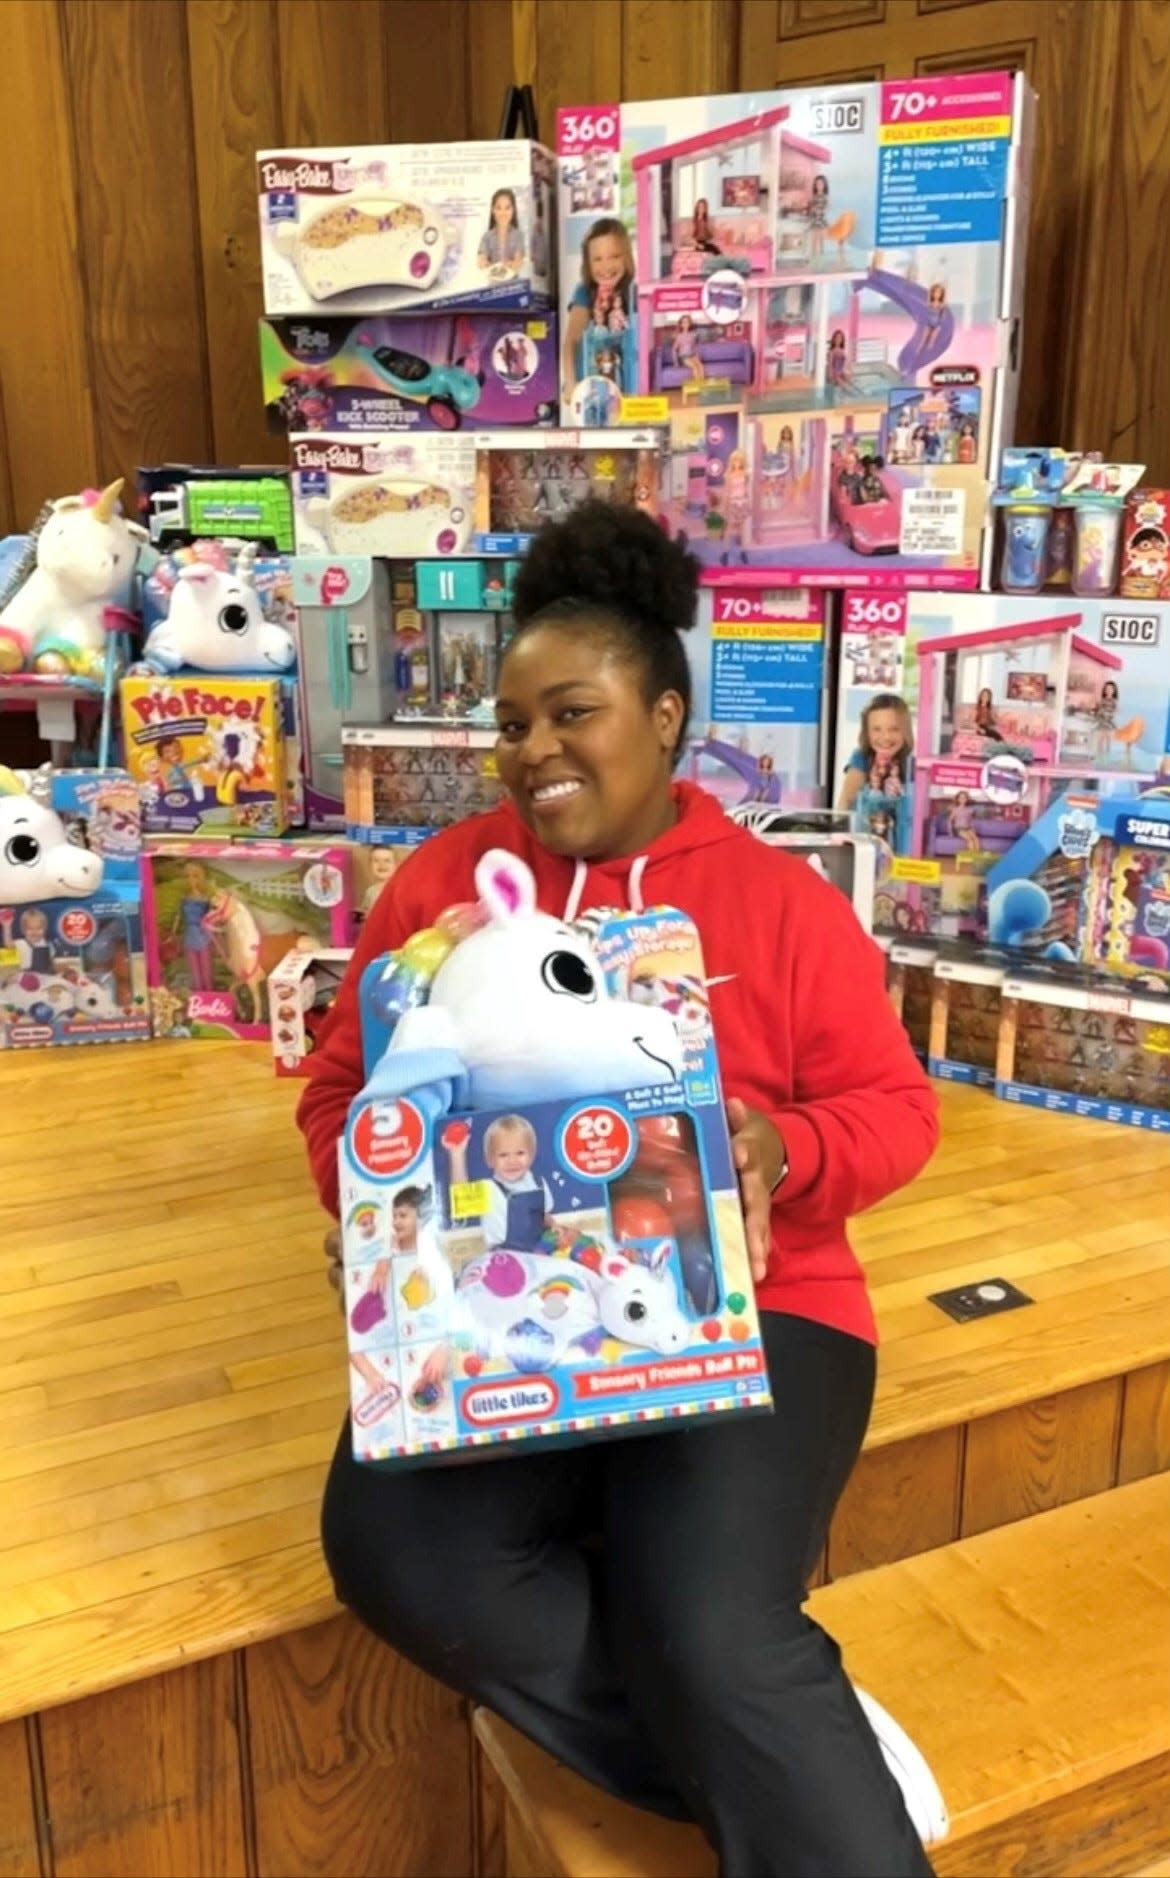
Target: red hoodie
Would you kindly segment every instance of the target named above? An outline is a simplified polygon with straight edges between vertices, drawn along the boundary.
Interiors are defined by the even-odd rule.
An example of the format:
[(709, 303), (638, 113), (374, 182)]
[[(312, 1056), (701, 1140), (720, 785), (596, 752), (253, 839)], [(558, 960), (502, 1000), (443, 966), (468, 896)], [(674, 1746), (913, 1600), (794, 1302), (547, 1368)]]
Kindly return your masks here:
[(727, 817), (713, 798), (691, 784), (677, 783), (678, 821), (641, 855), (586, 866), (540, 848), (509, 803), (432, 837), (412, 854), (384, 888), (368, 916), (351, 966), (324, 1031), (297, 1114), (324, 1206), (336, 1217), (338, 1190), (336, 1146), (351, 1101), (363, 1085), (357, 991), (364, 965), (434, 921), (449, 904), (474, 900), (473, 868), (484, 851), (500, 846), (524, 858), (535, 874), (540, 909), (561, 917), (592, 907), (673, 905), (693, 917), (701, 934), (724, 1091), (770, 1116), (784, 1140), (789, 1168), (772, 1210), (772, 1260), (757, 1293), (761, 1307), (803, 1316), (873, 1342), (876, 1332), (861, 1270), (847, 1239), (846, 1221), (910, 1180), (925, 1164), (938, 1140), (937, 1102), (886, 996), (882, 955), (862, 931), (847, 900), (802, 859), (763, 844)]

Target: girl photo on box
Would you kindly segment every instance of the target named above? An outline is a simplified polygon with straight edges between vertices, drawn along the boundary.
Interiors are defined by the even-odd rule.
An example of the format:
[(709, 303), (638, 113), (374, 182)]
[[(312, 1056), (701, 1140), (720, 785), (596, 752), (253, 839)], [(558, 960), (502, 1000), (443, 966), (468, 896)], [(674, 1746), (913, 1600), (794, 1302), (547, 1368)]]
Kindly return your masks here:
[(324, 1206), (338, 1216), (338, 1138), (364, 1081), (358, 991), (363, 970), (474, 894), (475, 865), (491, 849), (509, 850), (533, 871), (538, 909), (568, 923), (593, 908), (676, 906), (698, 925), (776, 1413), (692, 1419), (686, 1429), (531, 1453), (514, 1445), (474, 1464), (386, 1472), (354, 1461), (348, 1420), (340, 1435), (323, 1507), (323, 1544), (339, 1597), (396, 1650), (478, 1703), (486, 1704), (594, 1783), (647, 1809), (700, 1822), (728, 1874), (930, 1873), (920, 1838), (940, 1832), (941, 1803), (927, 1769), (888, 1716), (850, 1687), (836, 1645), (802, 1610), (807, 1582), (865, 1433), (873, 1396), (876, 1327), (845, 1222), (914, 1177), (937, 1142), (936, 1101), (885, 995), (883, 961), (842, 895), (801, 859), (758, 842), (701, 789), (673, 778), (686, 733), (691, 687), (682, 634), (694, 623), (698, 568), (685, 549), (639, 513), (591, 501), (538, 533), (515, 581), (516, 632), (501, 663), (496, 704), (504, 804), (429, 839), (400, 865), (371, 910), (313, 1063), (298, 1115)]

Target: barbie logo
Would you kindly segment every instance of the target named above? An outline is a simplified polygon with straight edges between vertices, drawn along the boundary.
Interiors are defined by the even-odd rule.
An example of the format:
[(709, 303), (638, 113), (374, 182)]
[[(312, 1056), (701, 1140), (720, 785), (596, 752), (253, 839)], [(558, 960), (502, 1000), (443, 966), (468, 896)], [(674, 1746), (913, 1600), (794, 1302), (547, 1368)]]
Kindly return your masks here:
[(187, 1015), (191, 1020), (222, 1023), (232, 1023), (235, 1017), (234, 1001), (230, 993), (191, 992), (187, 1002)]
[(264, 159), (258, 166), (262, 188), (266, 191), (295, 191), (301, 193), (332, 193), (335, 187), (334, 165), (290, 156)]
[(367, 461), (367, 453), (360, 445), (335, 442), (325, 445), (299, 439), (292, 445), (293, 467), (298, 470), (320, 469), (358, 473), (370, 467)]

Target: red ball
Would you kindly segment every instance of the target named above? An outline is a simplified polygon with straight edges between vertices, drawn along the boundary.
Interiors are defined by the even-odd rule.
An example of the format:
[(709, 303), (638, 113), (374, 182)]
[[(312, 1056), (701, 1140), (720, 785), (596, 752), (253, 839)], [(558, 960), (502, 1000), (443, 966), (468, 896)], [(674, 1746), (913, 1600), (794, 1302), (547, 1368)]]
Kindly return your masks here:
[(471, 1377), (476, 1377), (482, 1372), (484, 1365), (483, 1358), (474, 1352), (466, 1356), (463, 1361), (463, 1367), (465, 1374)]
[(662, 1189), (663, 1198), (674, 1220), (676, 1230), (682, 1232), (701, 1232), (706, 1222), (706, 1204), (700, 1172), (691, 1161), (683, 1160), (667, 1174)]
[(466, 1145), (471, 1133), (470, 1125), (462, 1121), (452, 1121), (446, 1125), (442, 1131), (440, 1138), (442, 1145), (450, 1151)]
[(613, 1204), (612, 1213), (613, 1230), (618, 1241), (637, 1241), (674, 1236), (671, 1214), (658, 1201), (632, 1195), (620, 1198)]
[(686, 1152), (686, 1146), (678, 1118), (670, 1115), (643, 1117), (637, 1123), (638, 1143), (636, 1165), (649, 1171), (660, 1171), (675, 1164)]
[(708, 1319), (702, 1325), (702, 1334), (707, 1340), (712, 1342), (719, 1341), (722, 1335), (722, 1325), (720, 1321)]

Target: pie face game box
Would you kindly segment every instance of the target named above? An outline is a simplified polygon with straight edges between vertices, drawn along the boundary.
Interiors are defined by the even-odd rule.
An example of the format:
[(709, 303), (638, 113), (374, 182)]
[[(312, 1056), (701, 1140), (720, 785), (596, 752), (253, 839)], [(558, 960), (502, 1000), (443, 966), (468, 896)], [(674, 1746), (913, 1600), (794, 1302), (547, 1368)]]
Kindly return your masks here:
[(353, 1103), (338, 1154), (355, 1457), (365, 1462), (407, 1465), (506, 1443), (545, 1444), (682, 1427), (692, 1416), (772, 1408), (717, 1066), (701, 955), (693, 923), (672, 909), (594, 916), (575, 928), (537, 911), (531, 872), (512, 855), (493, 850), (477, 866), (478, 907), (457, 909), (366, 970), (361, 989), (367, 1085)]

